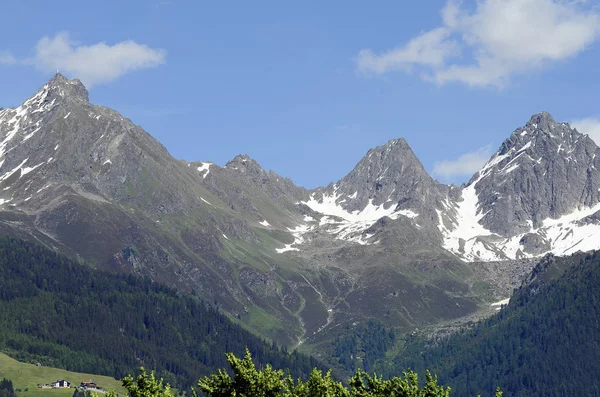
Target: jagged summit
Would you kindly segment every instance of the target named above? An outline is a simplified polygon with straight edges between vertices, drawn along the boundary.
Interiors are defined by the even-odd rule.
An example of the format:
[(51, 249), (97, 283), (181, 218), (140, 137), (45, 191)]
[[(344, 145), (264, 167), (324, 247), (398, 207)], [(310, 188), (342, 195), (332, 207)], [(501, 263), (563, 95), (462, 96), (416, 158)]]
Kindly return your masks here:
[[(403, 148), (412, 150), (404, 137), (398, 137), (400, 138), (395, 138), (388, 141), (384, 144), (380, 146), (375, 148), (376, 149), (380, 148), (381, 146), (386, 147), (393, 147), (398, 145), (399, 148)], [(370, 150), (375, 150), (373, 149), (372, 149)]]
[(84, 100), (85, 102), (89, 102), (89, 94), (83, 83), (78, 79), (74, 79), (70, 80), (60, 73), (56, 73), (48, 82), (47, 84), (42, 87), (42, 90), (47, 89), (52, 94), (67, 98)]
[(433, 234), (437, 234), (437, 214), (430, 209), (439, 207), (441, 201), (446, 195), (448, 188), (438, 183), (429, 175), (404, 138), (390, 140), (384, 144), (368, 151), (351, 172), (334, 184), (311, 192), (309, 200), (302, 202), (316, 213), (321, 214), (318, 226), (309, 225), (309, 231), (325, 232), (345, 241), (353, 241), (363, 245), (372, 244), (379, 240), (381, 231), (392, 227), (383, 223), (377, 227), (373, 225), (384, 218), (395, 220), (407, 227), (422, 231), (428, 230)]
[(233, 159), (226, 163), (225, 168), (230, 169), (237, 170), (243, 173), (249, 172), (258, 173), (263, 173), (265, 172), (260, 165), (256, 161), (245, 154), (239, 154), (233, 158)]
[(542, 112), (532, 116), (525, 126), (516, 129), (500, 146), (498, 150), (484, 166), (484, 167), (473, 176), (468, 184), (477, 183), (488, 175), (497, 178), (503, 175), (507, 175), (518, 168), (522, 163), (533, 162), (538, 164), (564, 160), (564, 156), (556, 156), (556, 154), (572, 153), (576, 151), (576, 147), (584, 146), (587, 152), (592, 153), (596, 151), (596, 145), (589, 137), (579, 132), (567, 123), (561, 122), (556, 122), (548, 112)]
[(550, 113), (543, 111), (542, 112), (532, 115), (530, 119), (525, 126), (536, 128), (540, 130), (549, 130), (551, 125), (556, 123)]
[(333, 185), (309, 191), (263, 169), (248, 155), (238, 155), (222, 167), (206, 162), (191, 163), (176, 160), (153, 138), (116, 111), (89, 103), (86, 89), (79, 81), (57, 74), (19, 108), (0, 110), (0, 231), (47, 241), (52, 246), (114, 270), (146, 275), (189, 291), (193, 290), (249, 324), (254, 323), (253, 312), (279, 325), (267, 336), (287, 343), (324, 336), (323, 330), (342, 329), (346, 321), (385, 317), (391, 326), (422, 326), (431, 321), (418, 319), (426, 307), (437, 307), (446, 320), (464, 316), (481, 301), (471, 288), (479, 279), (462, 280), (469, 272), (463, 261), (490, 261), (528, 257), (547, 253), (568, 254), (581, 249), (600, 249), (600, 149), (587, 137), (541, 112), (511, 135), (467, 186), (451, 187), (438, 183), (429, 175), (404, 138), (395, 139), (368, 151), (352, 171)]
[[(589, 225), (582, 227), (582, 219), (600, 209), (600, 176), (599, 168), (600, 149), (590, 138), (562, 122), (556, 122), (548, 112), (533, 115), (524, 127), (516, 129), (484, 166), (472, 178), (467, 186), (463, 188), (462, 201), (457, 202), (456, 227), (444, 231), (447, 237), (444, 246), (468, 259), (493, 259), (514, 258), (551, 252), (559, 254), (584, 249), (594, 240), (595, 226)], [(569, 218), (563, 222), (557, 221), (565, 217)]]

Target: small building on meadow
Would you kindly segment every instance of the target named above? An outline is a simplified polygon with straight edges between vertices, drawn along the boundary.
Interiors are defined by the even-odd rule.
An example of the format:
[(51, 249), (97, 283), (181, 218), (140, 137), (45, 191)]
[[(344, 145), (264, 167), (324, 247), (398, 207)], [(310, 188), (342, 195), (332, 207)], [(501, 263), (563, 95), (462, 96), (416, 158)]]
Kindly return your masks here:
[(70, 388), (71, 383), (65, 380), (57, 380), (57, 381), (52, 383), (52, 387), (55, 388)]
[(85, 389), (101, 389), (101, 387), (97, 386), (97, 384), (93, 382), (89, 381), (91, 382), (81, 382), (80, 388)]

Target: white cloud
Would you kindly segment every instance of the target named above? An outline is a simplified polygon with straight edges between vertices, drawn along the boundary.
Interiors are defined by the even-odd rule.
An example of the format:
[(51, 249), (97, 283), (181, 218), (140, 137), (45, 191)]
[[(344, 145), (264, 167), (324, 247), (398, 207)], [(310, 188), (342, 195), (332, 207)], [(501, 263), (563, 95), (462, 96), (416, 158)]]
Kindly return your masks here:
[(405, 46), (395, 49), (381, 55), (375, 55), (370, 49), (364, 49), (360, 51), (358, 58), (358, 67), (360, 71), (373, 71), (377, 73), (383, 73), (391, 69), (409, 69), (414, 65), (423, 65), (433, 67), (440, 67), (444, 65), (446, 59), (457, 52), (458, 48), (458, 43), (448, 40), (451, 31), (446, 28), (438, 28), (411, 39)]
[(0, 64), (6, 64), (10, 65), (11, 64), (15, 64), (17, 61), (15, 57), (10, 53), (5, 51), (0, 51)]
[(44, 72), (53, 72), (58, 70), (81, 80), (88, 88), (94, 85), (111, 82), (125, 74), (136, 70), (158, 66), (165, 62), (165, 51), (160, 49), (153, 49), (145, 45), (130, 41), (124, 41), (110, 46), (103, 42), (90, 45), (78, 45), (71, 40), (68, 33), (59, 33), (52, 37), (46, 36), (39, 40), (35, 47), (35, 56), (28, 62)]
[(577, 129), (581, 133), (589, 135), (589, 137), (593, 139), (596, 144), (600, 146), (600, 118), (584, 118), (582, 119), (574, 120), (570, 123), (573, 128)]
[[(395, 69), (405, 70), (419, 66), (425, 79), (441, 84), (456, 81), (473, 86), (502, 86), (514, 75), (536, 70), (551, 62), (572, 58), (584, 50), (600, 37), (600, 16), (592, 7), (583, 2), (564, 0), (481, 0), (468, 10), (461, 1), (449, 0), (441, 11), (442, 26), (414, 37), (401, 47), (378, 55), (371, 50), (361, 50), (358, 57), (358, 71), (382, 74)], [(465, 53), (470, 56), (461, 58)]]
[(481, 169), (493, 153), (491, 145), (487, 145), (474, 151), (463, 154), (454, 160), (445, 160), (434, 163), (433, 174), (445, 180), (449, 180), (458, 177), (469, 177)]

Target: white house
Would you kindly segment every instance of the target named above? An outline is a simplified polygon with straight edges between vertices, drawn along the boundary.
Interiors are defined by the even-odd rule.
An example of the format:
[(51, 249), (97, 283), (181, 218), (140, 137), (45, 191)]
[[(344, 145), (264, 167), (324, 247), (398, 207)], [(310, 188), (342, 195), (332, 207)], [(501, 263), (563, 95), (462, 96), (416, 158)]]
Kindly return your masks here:
[(57, 380), (57, 381), (52, 383), (52, 387), (55, 388), (70, 388), (71, 383), (65, 380)]

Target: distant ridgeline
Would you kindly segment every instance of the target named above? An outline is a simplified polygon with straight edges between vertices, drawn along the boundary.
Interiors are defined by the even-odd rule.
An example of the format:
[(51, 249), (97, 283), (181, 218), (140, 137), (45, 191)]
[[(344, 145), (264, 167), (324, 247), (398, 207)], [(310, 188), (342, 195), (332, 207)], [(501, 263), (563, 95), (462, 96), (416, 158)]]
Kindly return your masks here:
[(191, 386), (201, 377), (227, 365), (226, 352), (244, 353), (246, 345), (261, 366), (267, 363), (290, 370), (293, 377), (307, 377), (314, 367), (322, 368), (321, 364), (311, 357), (294, 352), (290, 354), (248, 332), (196, 298), (178, 295), (174, 290), (141, 278), (113, 274), (92, 269), (45, 248), (16, 239), (0, 239), (0, 348), (16, 358), (39, 361), (45, 364), (70, 370), (108, 375), (120, 378), (136, 371), (141, 365), (158, 370), (158, 374), (173, 385), (183, 388)]
[(439, 375), (440, 382), (450, 386), (457, 395), (489, 394), (499, 385), (508, 396), (600, 396), (599, 374), (600, 370), (600, 252), (589, 255), (581, 254), (562, 258), (546, 257), (535, 268), (530, 280), (515, 293), (508, 306), (491, 318), (470, 330), (455, 335), (429, 349), (423, 350), (423, 340), (412, 341), (385, 372), (394, 374), (397, 368), (411, 368), (420, 372), (426, 368)]

